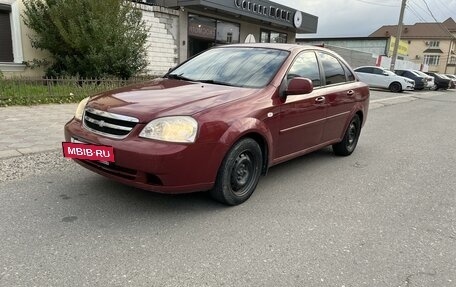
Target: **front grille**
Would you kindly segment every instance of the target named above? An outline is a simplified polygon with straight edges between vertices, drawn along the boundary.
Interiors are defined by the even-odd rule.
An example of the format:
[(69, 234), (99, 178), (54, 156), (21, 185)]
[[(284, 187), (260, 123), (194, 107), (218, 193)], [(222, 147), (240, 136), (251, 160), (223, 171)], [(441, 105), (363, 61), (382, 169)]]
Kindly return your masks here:
[(118, 139), (122, 139), (128, 136), (131, 131), (136, 125), (139, 121), (137, 118), (121, 115), (99, 110), (91, 108), (86, 108), (84, 114), (84, 118), (83, 122), (85, 128), (93, 132), (104, 136)]

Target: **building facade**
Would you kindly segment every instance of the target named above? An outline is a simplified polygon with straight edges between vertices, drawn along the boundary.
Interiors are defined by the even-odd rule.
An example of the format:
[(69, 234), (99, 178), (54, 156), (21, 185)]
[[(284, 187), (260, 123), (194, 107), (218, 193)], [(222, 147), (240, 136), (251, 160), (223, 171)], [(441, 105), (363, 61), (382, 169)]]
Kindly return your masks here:
[[(413, 25), (403, 25), (403, 29), (400, 38), (408, 43), (408, 50), (409, 60), (415, 63), (429, 66), (429, 71), (448, 74), (456, 74), (456, 23), (452, 18), (448, 18), (447, 20), (441, 23), (417, 23)], [(372, 39), (393, 36), (397, 34), (397, 24), (390, 26), (382, 26), (368, 37)]]
[(33, 34), (24, 23), (22, 17), (22, 12), (24, 8), (22, 0), (0, 0), (0, 71), (6, 75), (22, 75), (27, 76), (35, 74), (36, 72), (26, 68), (25, 61), (30, 61), (34, 59), (40, 59), (47, 58), (48, 55), (44, 52), (33, 48), (30, 42), (29, 35)]
[[(135, 5), (143, 11), (143, 18), (150, 27), (148, 42), (148, 61), (147, 74), (154, 75), (162, 75), (175, 66), (190, 57), (213, 46), (218, 45), (251, 42), (295, 43), (296, 33), (315, 33), (317, 29), (318, 18), (299, 10), (266, 0), (135, 0)], [(32, 48), (30, 42), (29, 37), (32, 33), (24, 23), (21, 17), (24, 8), (22, 0), (0, 0), (0, 70), (7, 76), (22, 75), (20, 76), (39, 75), (42, 71), (31, 70), (23, 63), (37, 59), (42, 59), (47, 57), (46, 53)]]

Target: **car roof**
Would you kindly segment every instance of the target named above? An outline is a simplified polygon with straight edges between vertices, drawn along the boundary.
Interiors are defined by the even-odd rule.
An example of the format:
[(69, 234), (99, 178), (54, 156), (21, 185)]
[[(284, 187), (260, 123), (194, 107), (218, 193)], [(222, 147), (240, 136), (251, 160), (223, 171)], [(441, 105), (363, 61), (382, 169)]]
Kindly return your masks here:
[(385, 68), (377, 66), (358, 66), (360, 67), (356, 67), (356, 69), (363, 68), (377, 68), (387, 70)]
[(241, 43), (239, 44), (232, 44), (219, 46), (213, 48), (234, 47), (239, 47), (258, 48), (262, 48), (273, 49), (289, 51), (297, 50), (314, 49), (312, 50), (331, 51), (327, 49), (318, 46), (306, 45), (291, 44), (281, 43)]

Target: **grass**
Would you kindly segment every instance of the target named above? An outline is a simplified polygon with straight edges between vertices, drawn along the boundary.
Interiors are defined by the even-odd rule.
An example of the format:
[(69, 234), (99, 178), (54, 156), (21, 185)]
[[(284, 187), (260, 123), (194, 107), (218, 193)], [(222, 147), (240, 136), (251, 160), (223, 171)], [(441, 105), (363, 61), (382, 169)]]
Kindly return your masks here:
[(105, 80), (96, 80), (80, 81), (73, 79), (44, 80), (42, 79), (26, 79), (20, 78), (18, 79), (0, 79), (0, 107), (13, 106), (19, 105), (24, 106), (48, 104), (76, 103), (88, 96), (104, 91), (112, 89), (139, 81)]

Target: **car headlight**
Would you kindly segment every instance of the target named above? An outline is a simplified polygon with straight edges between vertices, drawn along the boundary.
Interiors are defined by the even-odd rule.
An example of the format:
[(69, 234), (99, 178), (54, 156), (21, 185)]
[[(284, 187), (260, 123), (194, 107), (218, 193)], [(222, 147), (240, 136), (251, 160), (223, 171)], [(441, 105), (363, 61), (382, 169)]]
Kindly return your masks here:
[(156, 119), (147, 124), (141, 132), (139, 136), (145, 138), (171, 142), (186, 143), (190, 143), (194, 142), (197, 134), (198, 128), (198, 124), (196, 120), (191, 117), (187, 116), (173, 116), (171, 117), (167, 117)]
[(88, 97), (86, 98), (84, 98), (79, 104), (77, 108), (74, 116), (76, 120), (80, 120), (81, 122), (85, 107), (87, 104), (90, 98)]

